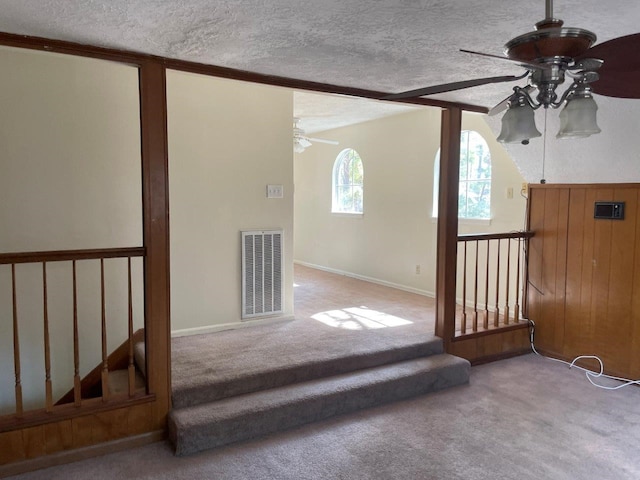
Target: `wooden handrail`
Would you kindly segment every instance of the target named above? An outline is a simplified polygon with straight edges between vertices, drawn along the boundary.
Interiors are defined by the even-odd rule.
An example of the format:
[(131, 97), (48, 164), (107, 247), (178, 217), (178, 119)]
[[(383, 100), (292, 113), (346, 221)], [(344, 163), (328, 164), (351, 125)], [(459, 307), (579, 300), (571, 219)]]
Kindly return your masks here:
[(117, 248), (95, 249), (34, 252), (26, 252), (8, 253), (0, 254), (0, 265), (14, 264), (65, 261), (115, 258), (138, 257), (142, 257), (146, 255), (146, 251), (145, 247), (131, 247), (127, 248)]
[(11, 273), (11, 290), (13, 313), (13, 344), (15, 384), (15, 413), (0, 416), (0, 427), (6, 423), (11, 424), (11, 418), (20, 424), (20, 420), (32, 414), (33, 410), (25, 411), (23, 401), (22, 374), (19, 335), (18, 303), (16, 283), (16, 264), (41, 264), (42, 276), (42, 317), (44, 360), (44, 384), (45, 390), (44, 411), (53, 417), (57, 416), (58, 407), (53, 400), (52, 360), (50, 325), (48, 263), (53, 262), (70, 262), (72, 267), (71, 271), (73, 319), (73, 387), (71, 391), (73, 405), (79, 414), (85, 414), (85, 404), (82, 395), (82, 385), (80, 379), (80, 341), (78, 327), (78, 291), (76, 262), (86, 260), (100, 260), (101, 358), (100, 368), (101, 378), (101, 402), (106, 404), (111, 403), (111, 393), (109, 389), (109, 374), (110, 370), (107, 339), (107, 302), (105, 278), (105, 259), (127, 259), (127, 305), (128, 309), (127, 328), (128, 332), (127, 347), (128, 353), (126, 367), (129, 371), (129, 382), (128, 395), (131, 399), (140, 395), (135, 385), (135, 366), (133, 360), (133, 306), (131, 257), (146, 257), (146, 247), (131, 247), (129, 248), (115, 248), (35, 252), (21, 252), (0, 254), (0, 265), (9, 265)]
[(507, 239), (516, 239), (520, 238), (524, 239), (528, 239), (534, 236), (535, 232), (531, 231), (517, 231), (519, 232), (497, 233), (469, 234), (458, 235), (457, 239), (460, 242), (464, 242), (482, 240)]
[[(516, 231), (518, 232), (457, 235), (459, 249), (462, 253), (462, 271), (460, 275), (462, 282), (462, 295), (459, 311), (459, 329), (457, 326), (454, 334), (456, 338), (480, 332), (497, 331), (520, 323), (520, 296), (521, 256), (526, 254), (526, 246), (529, 239), (534, 236), (534, 231)], [(480, 250), (486, 246), (485, 266), (480, 268)], [(471, 326), (467, 320), (468, 313), (472, 314)], [(469, 256), (475, 264), (468, 267)], [(495, 303), (489, 306), (490, 294)], [(494, 320), (489, 321), (490, 309)], [(484, 296), (484, 306), (479, 298)], [(478, 321), (482, 312), (482, 324)], [(468, 248), (476, 249), (469, 254)], [(467, 270), (473, 273), (468, 276)], [(516, 285), (511, 285), (513, 280)], [(484, 276), (484, 282), (480, 281)]]

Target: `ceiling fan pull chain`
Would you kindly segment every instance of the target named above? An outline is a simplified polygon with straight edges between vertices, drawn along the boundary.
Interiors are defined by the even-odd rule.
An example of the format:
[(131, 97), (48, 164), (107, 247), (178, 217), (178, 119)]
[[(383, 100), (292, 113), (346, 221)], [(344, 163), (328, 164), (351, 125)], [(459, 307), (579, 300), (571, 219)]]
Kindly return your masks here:
[(542, 167), (542, 174), (540, 182), (542, 184), (546, 184), (545, 173), (546, 150), (547, 130), (547, 116), (548, 110), (546, 107), (544, 110), (544, 121), (543, 140), (543, 144)]

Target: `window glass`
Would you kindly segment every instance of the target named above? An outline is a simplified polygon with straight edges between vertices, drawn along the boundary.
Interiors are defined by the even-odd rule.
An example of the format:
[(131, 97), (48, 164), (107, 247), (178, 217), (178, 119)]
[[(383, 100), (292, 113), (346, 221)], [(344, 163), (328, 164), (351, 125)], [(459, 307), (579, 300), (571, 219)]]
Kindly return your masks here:
[[(462, 131), (460, 142), (460, 160), (458, 217), (469, 219), (490, 219), (491, 209), (491, 158), (489, 148), (486, 142), (478, 132), (472, 131)], [(434, 191), (432, 216), (436, 217), (438, 212), (438, 194), (440, 159), (440, 150), (438, 150), (434, 163)]]
[(333, 191), (332, 212), (341, 213), (352, 213), (359, 214), (363, 213), (363, 180), (364, 174), (362, 161), (358, 153), (352, 149), (344, 149), (338, 156), (334, 164), (333, 172), (332, 193)]

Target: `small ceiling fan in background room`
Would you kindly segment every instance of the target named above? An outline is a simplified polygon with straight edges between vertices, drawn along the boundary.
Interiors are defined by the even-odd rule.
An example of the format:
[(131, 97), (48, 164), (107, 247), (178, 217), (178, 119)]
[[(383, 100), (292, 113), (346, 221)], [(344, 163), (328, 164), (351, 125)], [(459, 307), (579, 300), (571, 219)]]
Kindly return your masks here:
[[(640, 33), (619, 37), (594, 46), (596, 35), (585, 29), (563, 27), (563, 21), (553, 18), (553, 0), (546, 0), (546, 18), (535, 25), (536, 30), (521, 35), (504, 44), (504, 57), (460, 49), (464, 52), (513, 62), (526, 69), (525, 74), (483, 78), (438, 85), (386, 96), (382, 100), (389, 100), (418, 97), (489, 84), (527, 79), (527, 86), (514, 86), (512, 94), (489, 111), (489, 116), (507, 110), (502, 119), (502, 128), (497, 140), (504, 143), (529, 143), (529, 139), (541, 136), (534, 122), (534, 110), (542, 107), (546, 109), (564, 107), (560, 114), (560, 128), (556, 138), (583, 138), (600, 132), (596, 119), (597, 106), (592, 94), (621, 98), (640, 99)], [(561, 95), (557, 90), (567, 77), (573, 81)]]
[(322, 143), (334, 145), (338, 145), (339, 142), (331, 140), (310, 137), (306, 136), (305, 131), (299, 126), (300, 118), (294, 117), (293, 122), (293, 148), (295, 153), (302, 153), (306, 148), (310, 147), (314, 143)]

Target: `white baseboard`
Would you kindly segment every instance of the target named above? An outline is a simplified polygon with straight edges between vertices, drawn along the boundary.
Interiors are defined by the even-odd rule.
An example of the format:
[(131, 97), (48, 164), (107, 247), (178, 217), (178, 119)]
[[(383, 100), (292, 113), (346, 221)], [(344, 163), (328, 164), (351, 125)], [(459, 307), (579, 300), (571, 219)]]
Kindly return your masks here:
[(375, 278), (341, 270), (331, 268), (298, 260), (294, 260), (294, 263), (307, 267), (345, 276), (380, 285), (428, 297), (435, 298), (435, 292), (420, 289)]
[(245, 328), (260, 325), (267, 325), (294, 320), (294, 315), (290, 314), (288, 315), (282, 315), (271, 317), (266, 317), (258, 319), (221, 324), (183, 329), (172, 330), (171, 335), (173, 337), (178, 337), (217, 332), (227, 330)]

